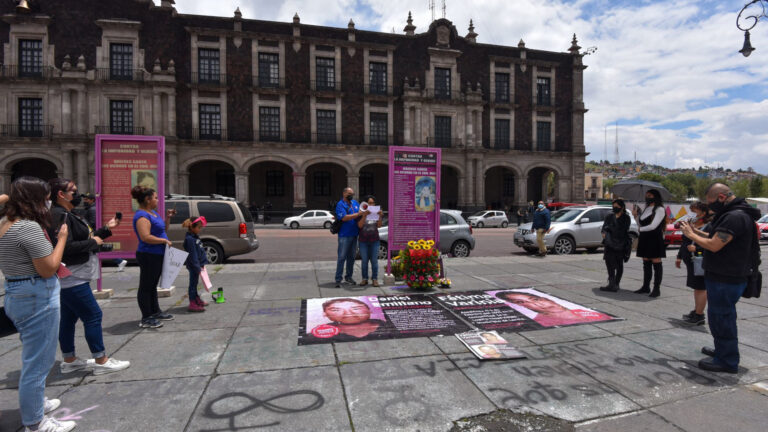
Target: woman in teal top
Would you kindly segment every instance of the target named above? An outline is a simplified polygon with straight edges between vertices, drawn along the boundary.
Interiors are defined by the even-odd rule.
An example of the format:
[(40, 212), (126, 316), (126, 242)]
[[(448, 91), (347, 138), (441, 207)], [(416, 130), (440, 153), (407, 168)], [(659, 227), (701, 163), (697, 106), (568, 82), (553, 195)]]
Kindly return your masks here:
[(137, 298), (142, 315), (139, 327), (150, 328), (162, 327), (161, 320), (172, 320), (173, 316), (160, 310), (158, 299), (157, 286), (161, 276), (166, 245), (170, 246), (171, 242), (168, 238), (165, 230), (166, 226), (165, 221), (156, 212), (158, 201), (157, 193), (153, 189), (140, 186), (135, 186), (132, 190), (132, 196), (140, 206), (133, 217), (133, 227), (139, 241), (136, 258), (140, 268), (140, 277)]

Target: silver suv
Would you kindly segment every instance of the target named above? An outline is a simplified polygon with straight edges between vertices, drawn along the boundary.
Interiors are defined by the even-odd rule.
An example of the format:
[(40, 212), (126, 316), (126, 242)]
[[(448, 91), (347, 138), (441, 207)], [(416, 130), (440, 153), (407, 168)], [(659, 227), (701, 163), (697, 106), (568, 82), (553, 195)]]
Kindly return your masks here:
[[(587, 207), (580, 206), (576, 207), (569, 207), (553, 212), (551, 216), (551, 226), (544, 238), (546, 247), (557, 254), (573, 254), (577, 248), (586, 248), (591, 251), (597, 250), (602, 244), (602, 238), (601, 229), (606, 216), (612, 213), (612, 208), (608, 206), (593, 206)], [(533, 223), (527, 223), (519, 226), (514, 236), (514, 243), (531, 254), (539, 250), (536, 241), (536, 234), (531, 228)], [(638, 226), (631, 214), (627, 213), (631, 218), (630, 235), (634, 241), (639, 235)]]
[(176, 209), (176, 215), (171, 218), (167, 233), (170, 239), (178, 248), (182, 248), (183, 243), (187, 230), (181, 226), (184, 220), (193, 217), (205, 216), (208, 225), (201, 232), (200, 237), (207, 254), (208, 261), (212, 264), (219, 264), (229, 257), (248, 253), (259, 248), (259, 243), (255, 235), (253, 219), (251, 214), (246, 207), (239, 203), (235, 199), (214, 194), (207, 196), (189, 196), (172, 194), (167, 197), (165, 203), (166, 209)]

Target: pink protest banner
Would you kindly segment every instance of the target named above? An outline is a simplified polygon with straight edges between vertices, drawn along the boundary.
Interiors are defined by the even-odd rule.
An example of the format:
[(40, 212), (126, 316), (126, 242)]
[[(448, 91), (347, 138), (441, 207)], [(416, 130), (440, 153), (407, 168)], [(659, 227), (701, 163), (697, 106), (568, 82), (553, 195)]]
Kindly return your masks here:
[(389, 211), (388, 234), (388, 273), (390, 265), (389, 261), (398, 251), (407, 247), (408, 240), (434, 240), (439, 245), (440, 199), (440, 182), (441, 150), (437, 148), (399, 147), (389, 147)]
[[(103, 226), (118, 213), (122, 213), (121, 225), (112, 230), (113, 234), (106, 243), (113, 245), (113, 251), (100, 253), (100, 259), (134, 259), (138, 243), (132, 224), (133, 216), (139, 205), (131, 198), (131, 188), (139, 184), (156, 190), (159, 201), (157, 210), (158, 214), (164, 217), (165, 174), (164, 169), (164, 160), (165, 138), (161, 136), (101, 135), (95, 136), (95, 182), (97, 225)], [(101, 280), (99, 280), (99, 290), (101, 290)]]
[(210, 278), (208, 274), (206, 266), (205, 268), (204, 266), (200, 273), (201, 281), (202, 279), (206, 291), (210, 292), (212, 285)]

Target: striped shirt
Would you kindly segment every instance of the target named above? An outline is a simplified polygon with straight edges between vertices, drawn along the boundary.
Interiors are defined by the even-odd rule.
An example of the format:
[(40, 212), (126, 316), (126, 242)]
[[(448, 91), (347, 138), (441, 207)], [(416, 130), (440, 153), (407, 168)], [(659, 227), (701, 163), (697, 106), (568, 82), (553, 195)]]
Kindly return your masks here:
[(28, 220), (17, 220), (0, 239), (0, 269), (6, 278), (16, 276), (26, 276), (39, 275), (35, 269), (32, 260), (46, 257), (53, 252), (52, 244), (46, 237), (41, 226), (37, 222)]

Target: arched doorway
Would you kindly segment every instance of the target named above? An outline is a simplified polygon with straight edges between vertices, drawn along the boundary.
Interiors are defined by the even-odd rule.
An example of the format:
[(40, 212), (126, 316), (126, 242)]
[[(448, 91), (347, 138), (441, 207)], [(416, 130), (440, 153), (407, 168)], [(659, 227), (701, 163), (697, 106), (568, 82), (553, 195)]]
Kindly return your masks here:
[(293, 177), (293, 171), (291, 167), (281, 162), (268, 161), (254, 164), (249, 168), (249, 205), (258, 207), (271, 206), (271, 211), (286, 213), (293, 213), (293, 207), (294, 190)]
[(528, 173), (528, 199), (535, 202), (542, 201), (559, 201), (558, 192), (558, 177), (557, 172), (550, 168), (546, 167), (537, 167), (532, 169)]
[(58, 177), (58, 172), (55, 164), (47, 160), (39, 158), (31, 158), (22, 160), (14, 164), (11, 169), (11, 181), (24, 176), (36, 177), (46, 181)]
[(208, 160), (195, 163), (189, 167), (189, 188), (188, 190), (190, 195), (204, 195), (217, 194), (229, 197), (236, 197), (234, 168), (227, 163), (219, 161), (214, 161)]
[(385, 212), (388, 208), (388, 166), (384, 164), (370, 164), (361, 168), (359, 172), (359, 190), (357, 194), (361, 200), (370, 195), (374, 196), (377, 202)]
[(491, 209), (508, 211), (513, 208), (515, 201), (516, 180), (514, 171), (506, 167), (498, 166), (487, 170), (485, 174), (485, 198), (485, 208), (491, 207)]
[(458, 209), (459, 185), (459, 174), (457, 170), (451, 166), (441, 165), (441, 175), (440, 179), (441, 183), (440, 192), (440, 207), (446, 209)]
[[(346, 170), (343, 166), (333, 163), (324, 162), (311, 165), (306, 170), (305, 182), (306, 186), (306, 201), (308, 209), (331, 210), (335, 209), (335, 204), (341, 197), (342, 191), (347, 185), (347, 174)], [(356, 191), (356, 199), (359, 198), (359, 191)]]

